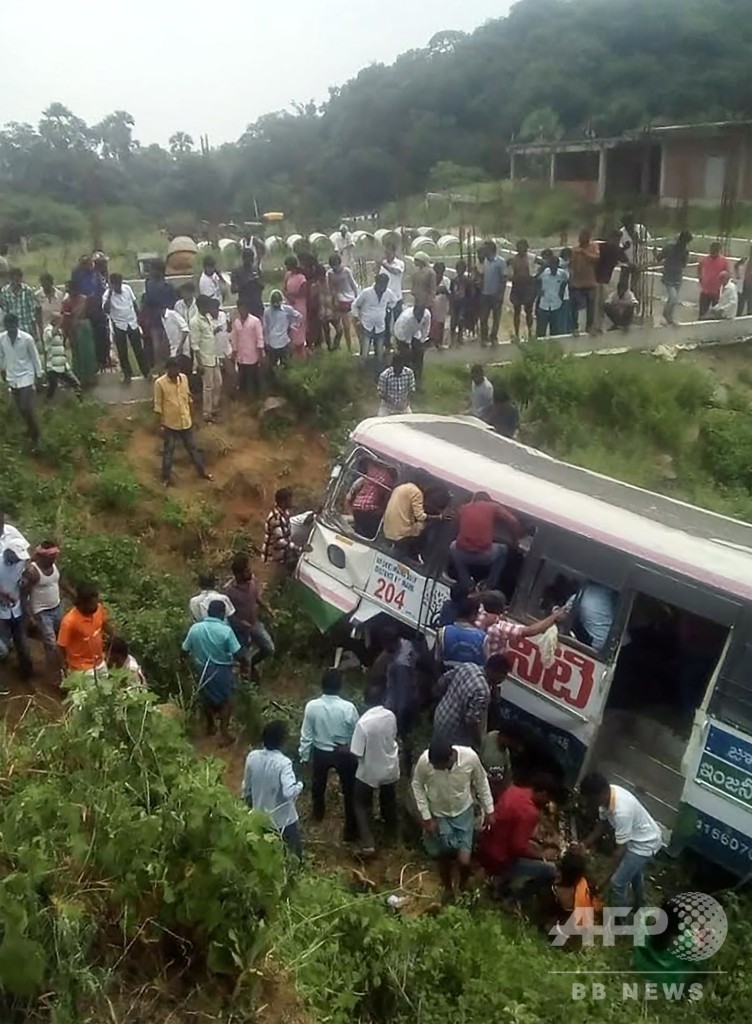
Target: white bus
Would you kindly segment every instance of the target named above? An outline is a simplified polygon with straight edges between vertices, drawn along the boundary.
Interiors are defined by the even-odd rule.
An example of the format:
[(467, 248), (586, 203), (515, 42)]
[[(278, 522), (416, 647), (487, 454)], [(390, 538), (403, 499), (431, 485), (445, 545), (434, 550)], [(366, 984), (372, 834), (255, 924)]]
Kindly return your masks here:
[[(390, 468), (395, 483), (421, 476), (450, 490), (454, 508), (482, 490), (518, 515), (528, 539), (510, 556), (502, 583), (513, 619), (523, 623), (542, 617), (549, 595), (558, 588), (575, 595), (568, 618), (560, 624), (555, 662), (546, 668), (534, 639), (515, 640), (507, 652), (514, 670), (500, 692), (504, 714), (536, 727), (556, 749), (570, 784), (588, 770), (598, 770), (636, 792), (669, 831), (675, 848), (687, 845), (738, 874), (752, 872), (752, 526), (573, 466), (499, 436), (475, 418), (419, 415), (366, 419), (353, 431), (346, 457), (333, 471), (325, 504), (316, 520), (296, 573), (309, 611), (322, 630), (342, 621), (364, 632), (386, 616), (432, 640), (450, 585), (448, 550), (454, 527), (436, 530), (421, 562), (399, 561), (378, 527), (371, 538), (357, 534), (345, 501), (367, 457)], [(580, 600), (590, 586), (609, 598), (610, 622), (598, 647), (578, 620)]]

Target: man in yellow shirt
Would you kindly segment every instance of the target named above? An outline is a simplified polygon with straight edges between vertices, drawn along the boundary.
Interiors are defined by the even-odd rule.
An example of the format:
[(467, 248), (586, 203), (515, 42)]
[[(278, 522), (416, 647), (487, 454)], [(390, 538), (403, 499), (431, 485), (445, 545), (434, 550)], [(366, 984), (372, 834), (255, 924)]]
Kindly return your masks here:
[(446, 509), (450, 502), (450, 494), (443, 487), (423, 488), (412, 482), (406, 482), (394, 488), (388, 502), (383, 519), (383, 536), (394, 543), (394, 549), (396, 556), (416, 559), (420, 557), (424, 543), (423, 532), (428, 521), (447, 518)]
[(162, 460), (162, 479), (166, 487), (172, 485), (172, 468), (176, 441), (181, 440), (190, 458), (202, 479), (213, 480), (212, 476), (207, 472), (200, 454), (197, 449), (193, 435), (190, 391), (187, 376), (179, 372), (178, 358), (170, 357), (165, 364), (166, 372), (154, 381), (154, 409), (160, 418), (160, 424), (164, 440)]

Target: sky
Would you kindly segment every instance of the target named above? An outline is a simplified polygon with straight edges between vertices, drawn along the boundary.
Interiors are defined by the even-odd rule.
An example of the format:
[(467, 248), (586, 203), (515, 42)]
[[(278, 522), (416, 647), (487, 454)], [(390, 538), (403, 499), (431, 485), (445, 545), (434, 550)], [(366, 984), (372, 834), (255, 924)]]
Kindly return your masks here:
[(26, 70), (3, 89), (0, 120), (36, 123), (42, 110), (51, 102), (61, 102), (91, 125), (116, 108), (129, 111), (136, 121), (134, 135), (142, 144), (165, 143), (175, 130), (186, 131), (195, 138), (207, 133), (212, 145), (235, 140), (250, 122), (265, 113), (289, 107), (292, 101), (325, 100), (330, 85), (340, 85), (373, 62), (391, 63), (404, 50), (425, 46), (435, 32), (447, 29), (470, 31), (489, 19), (505, 15), (512, 0), (430, 0), (392, 0), (391, 4), (312, 2), (308, 0), (220, 0), (127, 0), (121, 5), (99, 7), (88, 0), (34, 0), (32, 11), (29, 0), (2, 0), (3, 30), (6, 40), (34, 37)]

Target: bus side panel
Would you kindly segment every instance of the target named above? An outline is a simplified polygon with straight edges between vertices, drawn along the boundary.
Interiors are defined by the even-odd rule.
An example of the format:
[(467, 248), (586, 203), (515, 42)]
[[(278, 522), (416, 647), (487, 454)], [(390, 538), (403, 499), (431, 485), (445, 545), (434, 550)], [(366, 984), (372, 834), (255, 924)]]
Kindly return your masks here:
[[(354, 611), (360, 602), (360, 593), (364, 590), (372, 571), (376, 553), (373, 548), (340, 534), (318, 521), (313, 526), (308, 542), (310, 549), (304, 552), (299, 560), (296, 576), (300, 583), (311, 591), (314, 599), (344, 614)], [(314, 615), (314, 621), (319, 621), (323, 616)]]
[(532, 711), (528, 709), (535, 703), (524, 699), (513, 684), (505, 684), (502, 693), (501, 710), (503, 718), (522, 723), (548, 742), (560, 761), (567, 785), (574, 785), (580, 773), (588, 748), (587, 743), (565, 726), (572, 726), (570, 722), (555, 725), (550, 719), (555, 717), (549, 713), (545, 716), (545, 709), (537, 708)]
[(752, 868), (752, 737), (731, 726), (711, 718), (707, 723), (703, 737), (688, 766), (687, 779), (682, 796), (682, 810), (674, 834), (674, 845), (686, 845), (736, 874), (747, 874)]

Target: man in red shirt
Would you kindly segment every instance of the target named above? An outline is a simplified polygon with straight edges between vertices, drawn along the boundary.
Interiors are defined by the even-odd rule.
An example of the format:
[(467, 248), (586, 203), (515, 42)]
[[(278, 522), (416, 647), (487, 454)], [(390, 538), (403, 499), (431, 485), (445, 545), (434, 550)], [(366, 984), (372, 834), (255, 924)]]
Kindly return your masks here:
[(721, 254), (721, 245), (715, 241), (709, 248), (709, 254), (701, 259), (698, 264), (698, 276), (700, 284), (699, 309), (699, 315), (702, 319), (712, 305), (718, 302), (722, 286), (721, 276), (724, 272), (728, 273), (730, 269), (727, 258)]
[(470, 590), (473, 584), (472, 576), (482, 571), (488, 590), (497, 589), (507, 556), (508, 545), (494, 541), (494, 532), (497, 521), (505, 525), (512, 547), (517, 547), (522, 530), (519, 521), (513, 513), (498, 503), (493, 501), (486, 492), (475, 493), (470, 502), (460, 507), (457, 514), (458, 530), (456, 539), (450, 546), (450, 560), (456, 572), (458, 583)]
[(550, 883), (555, 877), (559, 849), (553, 846), (545, 846), (533, 837), (539, 822), (540, 812), (559, 790), (556, 780), (544, 774), (536, 774), (527, 786), (511, 785), (500, 794), (496, 801), (493, 823), (481, 836), (477, 852), (478, 860), (499, 890), (508, 890), (513, 882), (525, 881), (527, 887)]

